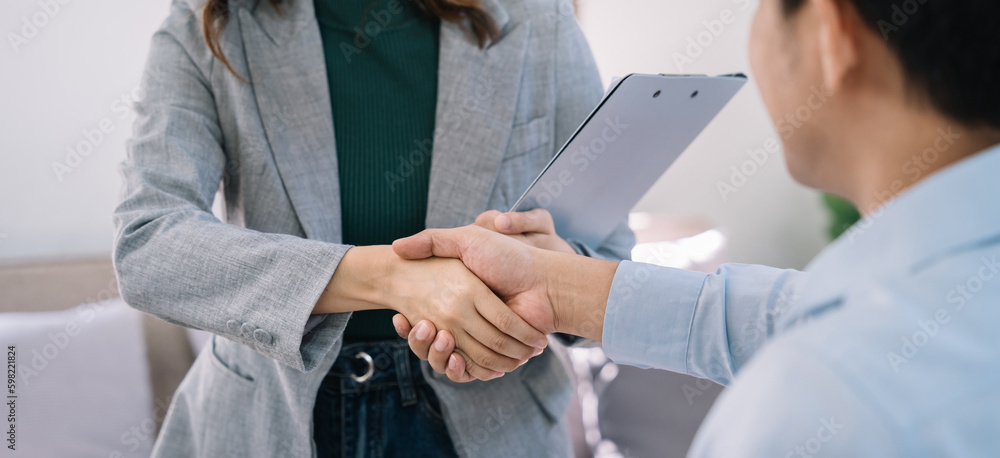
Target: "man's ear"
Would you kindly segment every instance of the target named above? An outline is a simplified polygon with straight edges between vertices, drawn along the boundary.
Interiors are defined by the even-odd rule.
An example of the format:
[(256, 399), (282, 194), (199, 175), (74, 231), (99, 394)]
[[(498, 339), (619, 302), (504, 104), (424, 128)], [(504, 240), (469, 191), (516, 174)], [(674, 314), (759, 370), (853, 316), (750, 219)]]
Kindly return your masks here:
[(819, 17), (819, 49), (824, 82), (826, 89), (836, 93), (843, 85), (849, 73), (858, 65), (860, 57), (858, 29), (856, 28), (859, 23), (857, 13), (849, 2), (837, 0), (810, 0)]

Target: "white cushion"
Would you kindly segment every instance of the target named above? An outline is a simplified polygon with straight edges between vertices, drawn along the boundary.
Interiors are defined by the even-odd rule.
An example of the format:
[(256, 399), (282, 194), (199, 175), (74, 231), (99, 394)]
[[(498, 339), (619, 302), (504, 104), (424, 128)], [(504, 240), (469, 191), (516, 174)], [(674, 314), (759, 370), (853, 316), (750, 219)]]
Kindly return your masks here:
[[(18, 456), (45, 457), (87, 456), (149, 456), (156, 433), (141, 313), (130, 308), (118, 299), (55, 312), (0, 313), (0, 342), (6, 355), (9, 345), (16, 345), (17, 372), (16, 399), (16, 448)], [(8, 445), (6, 416), (10, 409), (4, 408), (4, 450)]]

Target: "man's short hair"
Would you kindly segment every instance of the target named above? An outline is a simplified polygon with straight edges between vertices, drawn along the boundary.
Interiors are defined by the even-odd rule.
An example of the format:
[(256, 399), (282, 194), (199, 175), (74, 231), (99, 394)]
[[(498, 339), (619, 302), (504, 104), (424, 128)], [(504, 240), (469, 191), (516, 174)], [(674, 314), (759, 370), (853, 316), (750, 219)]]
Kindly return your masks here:
[[(1000, 15), (1000, 0), (838, 0), (852, 3), (869, 27), (885, 40), (900, 61), (909, 84), (921, 94), (926, 94), (934, 107), (944, 115), (966, 126), (1000, 128), (1000, 27), (996, 24)], [(784, 12), (788, 16), (793, 15), (807, 0), (782, 0)]]

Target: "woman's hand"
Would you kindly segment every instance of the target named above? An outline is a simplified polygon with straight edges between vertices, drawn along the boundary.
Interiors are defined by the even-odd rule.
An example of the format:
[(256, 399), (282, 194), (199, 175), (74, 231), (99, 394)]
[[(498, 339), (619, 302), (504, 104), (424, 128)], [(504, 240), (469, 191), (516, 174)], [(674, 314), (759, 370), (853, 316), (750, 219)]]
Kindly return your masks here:
[(426, 320), (434, 324), (436, 328), (451, 335), (458, 352), (467, 358), (468, 373), (479, 380), (490, 380), (512, 371), (543, 350), (547, 344), (546, 336), (529, 325), (515, 313), (457, 259), (431, 258), (417, 261), (400, 260), (389, 277), (390, 283), (385, 301), (409, 322), (414, 323)]
[(503, 213), (493, 210), (482, 213), (477, 218), (474, 224), (492, 231), (507, 235), (537, 248), (553, 251), (575, 254), (574, 248), (557, 234), (551, 214), (545, 209), (535, 209), (525, 212), (515, 212)]
[[(398, 256), (408, 259), (424, 259), (432, 256), (460, 258), (466, 266), (503, 299), (512, 310), (534, 328), (546, 333), (563, 332), (598, 341), (602, 338), (605, 310), (618, 263), (534, 248), (474, 225), (453, 229), (434, 229), (394, 242), (393, 247)], [(397, 332), (408, 337), (411, 349), (421, 358), (429, 360), (435, 371), (447, 374), (450, 379), (460, 381), (470, 377), (462, 372), (469, 363), (461, 354), (451, 354), (453, 340), (445, 329), (437, 333), (432, 322), (419, 322), (413, 330), (407, 331), (408, 321), (395, 317), (394, 322)]]
[(546, 337), (518, 316), (458, 259), (435, 258), (416, 260), (405, 260), (397, 256), (389, 246), (352, 247), (341, 261), (326, 290), (320, 298), (313, 313), (335, 313), (373, 309), (393, 309), (412, 323), (427, 320), (443, 332), (448, 332), (456, 349), (469, 367), (468, 372), (474, 379), (489, 380), (514, 370), (547, 346)]
[(465, 359), (454, 351), (454, 338), (448, 331), (438, 331), (432, 323), (426, 320), (421, 321), (413, 328), (402, 315), (398, 314), (393, 317), (393, 324), (400, 336), (407, 339), (411, 350), (421, 359), (427, 361), (435, 372), (446, 375), (454, 382), (463, 383), (475, 380), (466, 370)]
[[(503, 213), (496, 210), (487, 211), (478, 216), (474, 225), (505, 235), (531, 246), (545, 250), (575, 254), (576, 250), (557, 234), (551, 214), (542, 208), (523, 212), (515, 212)], [(439, 330), (431, 323), (425, 323), (415, 329), (410, 324), (414, 322), (396, 314), (393, 319), (393, 324), (401, 338), (408, 339), (411, 348), (418, 357), (429, 362), (435, 371), (443, 374), (447, 373), (452, 380), (457, 382), (468, 381), (469, 377), (465, 370), (466, 363), (463, 358), (451, 357), (451, 349), (454, 345), (454, 337), (446, 330)], [(447, 370), (449, 363), (459, 365), (454, 370)], [(440, 343), (432, 348), (431, 341)]]

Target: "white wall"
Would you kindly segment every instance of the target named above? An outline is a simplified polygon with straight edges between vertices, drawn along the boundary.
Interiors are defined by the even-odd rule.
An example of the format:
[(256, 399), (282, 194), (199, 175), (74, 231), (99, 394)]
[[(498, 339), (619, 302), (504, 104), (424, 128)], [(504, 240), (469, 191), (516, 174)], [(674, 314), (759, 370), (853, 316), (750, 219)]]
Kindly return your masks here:
[[(0, 47), (0, 123), (3, 141), (0, 152), (0, 263), (23, 259), (78, 257), (109, 254), (112, 240), (110, 216), (120, 186), (116, 166), (124, 157), (124, 141), (130, 134), (133, 115), (125, 109), (133, 89), (138, 85), (151, 34), (166, 16), (169, 1), (102, 0), (94, 3), (78, 0), (10, 0), (0, 3), (0, 30), (4, 39)], [(83, 131), (99, 130), (103, 126), (111, 134), (89, 134), (97, 145), (69, 172), (57, 177), (52, 162), (67, 163), (67, 150), (89, 141)], [(45, 25), (34, 31), (24, 26), (24, 19)], [(26, 39), (25, 44), (12, 35)]]
[[(144, 1), (10, 0), (0, 3), (0, 29), (5, 39), (0, 48), (0, 123), (2, 130), (0, 173), (0, 264), (26, 259), (80, 257), (109, 254), (111, 245), (110, 213), (116, 200), (119, 183), (116, 166), (124, 157), (124, 140), (129, 136), (133, 115), (121, 110), (135, 94), (151, 34), (166, 15), (168, 0)], [(729, 180), (731, 166), (738, 166), (747, 158), (745, 149), (761, 146), (766, 138), (775, 138), (754, 88), (748, 87), (638, 206), (637, 210), (704, 216), (719, 224), (730, 235), (729, 255), (733, 260), (800, 267), (821, 247), (823, 218), (815, 195), (791, 183), (778, 156), (771, 157), (743, 187), (723, 201), (715, 182)], [(582, 0), (581, 18), (605, 77), (633, 72), (713, 74), (747, 70), (744, 39), (753, 8), (732, 0)], [(686, 40), (704, 30), (703, 20), (718, 18), (724, 9), (731, 9), (735, 20), (693, 63), (679, 69), (671, 54), (684, 51)], [(59, 176), (53, 169), (53, 162), (67, 164), (68, 150), (89, 141), (83, 132), (102, 128), (113, 129), (77, 164), (71, 162), (72, 171)], [(33, 35), (24, 27), (23, 18), (45, 24)], [(25, 37), (27, 43), (12, 45), (11, 34)]]
[[(776, 141), (780, 138), (771, 124), (752, 80), (637, 206), (636, 210), (710, 219), (724, 231), (729, 239), (726, 256), (728, 261), (760, 263), (784, 267), (801, 267), (824, 246), (826, 217), (817, 194), (794, 183), (787, 173), (780, 153), (770, 155), (754, 172), (736, 192), (723, 195), (717, 188), (717, 182), (731, 183), (734, 167), (741, 167), (749, 158), (746, 150), (762, 148), (767, 140)], [(631, 73), (708, 74), (749, 73), (746, 49), (749, 26), (757, 4), (751, 0), (578, 0), (581, 23), (589, 39), (605, 82)]]

